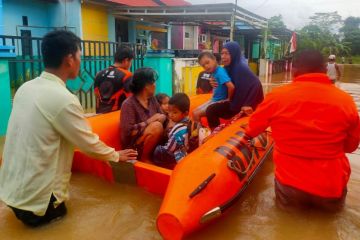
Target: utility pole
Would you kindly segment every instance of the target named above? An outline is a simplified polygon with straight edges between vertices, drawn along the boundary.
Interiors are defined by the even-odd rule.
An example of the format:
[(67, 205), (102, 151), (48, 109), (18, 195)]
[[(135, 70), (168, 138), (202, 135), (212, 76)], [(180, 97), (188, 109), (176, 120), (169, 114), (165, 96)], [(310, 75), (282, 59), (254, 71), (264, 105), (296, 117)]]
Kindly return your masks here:
[(64, 12), (65, 22), (65, 26), (64, 27), (66, 31), (67, 29), (67, 17), (68, 19), (67, 14), (67, 0), (65, 0), (64, 3)]
[(237, 0), (235, 0), (235, 6), (233, 10), (233, 12), (231, 18), (230, 36), (230, 41), (234, 41), (235, 25), (236, 16), (237, 8)]
[(263, 56), (265, 57), (263, 57), (265, 60), (267, 53), (267, 49), (268, 33), (269, 29), (268, 24), (267, 22), (267, 26), (264, 33), (264, 37), (263, 42), (264, 40), (263, 44), (264, 48), (263, 46)]

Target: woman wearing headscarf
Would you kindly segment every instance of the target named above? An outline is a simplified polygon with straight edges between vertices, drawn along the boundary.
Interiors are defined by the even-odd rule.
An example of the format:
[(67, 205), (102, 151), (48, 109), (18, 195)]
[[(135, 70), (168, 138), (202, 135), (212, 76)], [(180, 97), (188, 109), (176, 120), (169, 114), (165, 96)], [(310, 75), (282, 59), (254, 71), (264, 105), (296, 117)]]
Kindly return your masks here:
[(261, 103), (264, 97), (261, 83), (257, 76), (251, 71), (241, 54), (241, 48), (237, 42), (230, 42), (225, 44), (221, 52), (221, 59), (223, 64), (235, 87), (234, 95), (230, 101), (225, 101), (213, 104), (208, 107), (206, 111), (207, 120), (211, 129), (216, 128), (220, 123), (220, 118), (229, 119), (237, 114), (246, 107), (251, 107), (254, 111), (259, 103)]

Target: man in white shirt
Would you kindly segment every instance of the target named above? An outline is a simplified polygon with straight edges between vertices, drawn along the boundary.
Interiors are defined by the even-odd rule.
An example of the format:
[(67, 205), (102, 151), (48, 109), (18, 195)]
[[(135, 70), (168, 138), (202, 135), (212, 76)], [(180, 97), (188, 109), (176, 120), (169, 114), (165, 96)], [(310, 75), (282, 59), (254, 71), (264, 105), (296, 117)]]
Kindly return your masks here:
[(81, 40), (73, 33), (61, 30), (48, 33), (44, 38), (41, 47), (45, 69), (41, 76), (25, 83), (18, 89), (14, 98), (12, 111), (9, 122), (5, 143), (2, 163), (0, 167), (0, 199), (13, 210), (17, 218), (27, 225), (35, 227), (49, 222), (66, 214), (66, 208), (64, 202), (69, 196), (69, 185), (74, 148), (76, 146), (86, 153), (98, 159), (116, 162), (136, 159), (137, 152), (130, 149), (117, 152), (100, 141), (98, 136), (93, 133), (84, 116), (83, 109), (77, 98), (66, 89), (66, 81), (77, 77), (80, 68), (81, 48)]
[(330, 79), (332, 82), (333, 83), (340, 79), (341, 73), (339, 67), (336, 63), (336, 57), (335, 55), (331, 55), (328, 57), (327, 70), (327, 74)]

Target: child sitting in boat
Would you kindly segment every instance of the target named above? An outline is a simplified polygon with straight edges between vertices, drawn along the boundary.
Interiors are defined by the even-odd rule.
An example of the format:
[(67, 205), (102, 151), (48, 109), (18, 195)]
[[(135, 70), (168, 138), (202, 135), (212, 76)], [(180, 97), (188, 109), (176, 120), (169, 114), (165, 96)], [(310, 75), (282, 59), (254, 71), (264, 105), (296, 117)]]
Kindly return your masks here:
[(165, 143), (167, 141), (169, 132), (174, 125), (175, 123), (169, 119), (168, 112), (169, 114), (169, 102), (170, 98), (167, 94), (163, 93), (159, 93), (155, 96), (159, 104), (161, 109), (166, 116), (167, 116), (167, 120), (165, 121), (164, 126), (166, 126), (164, 133), (164, 137), (161, 143)]
[(223, 67), (219, 66), (216, 60), (216, 58), (212, 53), (208, 52), (202, 52), (198, 57), (199, 64), (204, 68), (206, 72), (211, 74), (211, 78), (214, 78), (218, 85), (213, 91), (213, 95), (211, 100), (203, 104), (197, 108), (193, 112), (193, 121), (199, 122), (201, 117), (205, 115), (207, 107), (213, 103), (221, 101), (229, 101), (232, 97), (235, 88), (231, 80), (226, 71)]
[(153, 159), (154, 162), (159, 165), (169, 165), (174, 164), (180, 161), (187, 154), (188, 144), (188, 131), (189, 119), (188, 117), (190, 105), (190, 99), (186, 94), (182, 93), (178, 93), (173, 96), (169, 99), (168, 113), (169, 119), (175, 123), (168, 135), (168, 140), (166, 144), (162, 146), (161, 145), (157, 146), (154, 152)]
[(169, 99), (170, 99), (168, 95), (163, 93), (159, 93), (155, 96), (157, 100), (160, 105), (162, 111), (166, 114), (168, 114), (168, 109)]

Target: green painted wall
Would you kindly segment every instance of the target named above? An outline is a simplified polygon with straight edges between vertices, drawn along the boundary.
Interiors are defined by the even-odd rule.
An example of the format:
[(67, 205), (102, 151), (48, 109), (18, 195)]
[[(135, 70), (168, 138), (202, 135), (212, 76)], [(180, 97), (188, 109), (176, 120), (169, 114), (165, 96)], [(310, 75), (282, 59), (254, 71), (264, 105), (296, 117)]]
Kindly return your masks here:
[(11, 101), (10, 82), (8, 64), (8, 60), (0, 60), (0, 113), (0, 136), (6, 135), (6, 131), (9, 118), (11, 110)]
[(149, 55), (145, 56), (144, 61), (144, 67), (150, 67), (156, 70), (158, 74), (158, 79), (156, 82), (156, 93), (165, 93), (171, 97), (173, 93), (172, 88), (173, 90), (172, 81), (172, 72), (173, 66), (172, 59), (174, 56), (170, 54), (168, 55), (158, 54), (160, 55), (154, 56)]

